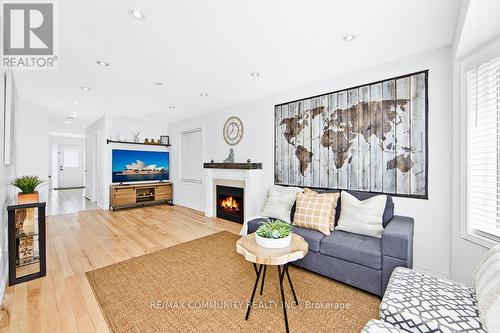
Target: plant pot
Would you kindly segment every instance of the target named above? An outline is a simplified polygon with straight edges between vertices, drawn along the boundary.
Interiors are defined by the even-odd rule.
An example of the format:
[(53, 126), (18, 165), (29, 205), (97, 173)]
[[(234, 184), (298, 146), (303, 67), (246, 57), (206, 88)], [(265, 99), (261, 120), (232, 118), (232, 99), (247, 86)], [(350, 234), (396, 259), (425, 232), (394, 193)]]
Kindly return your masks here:
[(30, 193), (20, 193), (22, 192), (18, 193), (18, 204), (34, 203), (39, 202), (39, 194), (38, 192)]
[(267, 248), (271, 248), (275, 249), (280, 248), (284, 248), (290, 246), (291, 242), (291, 234), (286, 237), (277, 239), (273, 239), (261, 237), (256, 234), (255, 235), (255, 239), (257, 244), (260, 246)]

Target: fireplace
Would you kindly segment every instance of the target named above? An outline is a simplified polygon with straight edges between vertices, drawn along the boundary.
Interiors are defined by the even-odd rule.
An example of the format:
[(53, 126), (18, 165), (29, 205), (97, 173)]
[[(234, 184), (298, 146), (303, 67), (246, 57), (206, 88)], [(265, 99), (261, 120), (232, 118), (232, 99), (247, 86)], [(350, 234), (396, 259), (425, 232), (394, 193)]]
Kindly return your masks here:
[(224, 186), (216, 185), (216, 196), (217, 200), (216, 205), (217, 205), (216, 214), (217, 217), (231, 221), (243, 224), (244, 220), (244, 189), (238, 187)]

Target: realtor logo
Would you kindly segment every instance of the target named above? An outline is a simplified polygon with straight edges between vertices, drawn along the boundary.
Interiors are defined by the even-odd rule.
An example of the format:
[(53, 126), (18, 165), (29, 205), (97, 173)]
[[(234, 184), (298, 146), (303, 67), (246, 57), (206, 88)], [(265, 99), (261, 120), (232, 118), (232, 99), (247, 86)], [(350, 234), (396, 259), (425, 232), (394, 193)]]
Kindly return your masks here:
[(2, 3), (2, 15), (3, 27), (1, 68), (6, 69), (55, 69), (57, 64), (56, 45), (56, 36), (55, 4), (44, 2), (17, 2), (17, 3), (7, 2)]

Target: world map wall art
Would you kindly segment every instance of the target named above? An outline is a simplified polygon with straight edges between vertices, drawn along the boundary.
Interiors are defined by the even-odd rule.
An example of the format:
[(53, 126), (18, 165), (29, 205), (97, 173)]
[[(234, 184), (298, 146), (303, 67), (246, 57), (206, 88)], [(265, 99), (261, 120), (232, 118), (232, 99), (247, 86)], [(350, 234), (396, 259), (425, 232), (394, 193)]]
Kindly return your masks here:
[(330, 93), (281, 104), (275, 106), (275, 184), (280, 185), (332, 189), (344, 189), (426, 199), (428, 195), (427, 176), (428, 157), (427, 144), (428, 100), (428, 71), (423, 71)]

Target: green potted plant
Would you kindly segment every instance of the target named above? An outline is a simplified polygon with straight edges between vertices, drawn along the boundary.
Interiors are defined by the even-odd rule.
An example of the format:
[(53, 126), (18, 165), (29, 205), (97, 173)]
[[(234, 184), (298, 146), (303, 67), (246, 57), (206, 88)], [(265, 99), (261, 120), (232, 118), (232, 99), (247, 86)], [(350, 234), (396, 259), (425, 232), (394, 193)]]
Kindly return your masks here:
[(18, 193), (18, 204), (28, 203), (39, 202), (39, 194), (37, 190), (43, 183), (44, 185), (44, 180), (43, 180), (37, 176), (20, 176), (22, 177), (17, 177), (13, 180), (12, 180), (10, 184), (16, 187), (22, 191)]
[(262, 225), (258, 228), (255, 235), (256, 243), (262, 247), (271, 248), (284, 248), (290, 246), (291, 240), (292, 226), (281, 220), (277, 219), (275, 220), (270, 220)]

